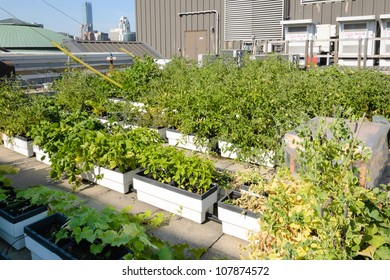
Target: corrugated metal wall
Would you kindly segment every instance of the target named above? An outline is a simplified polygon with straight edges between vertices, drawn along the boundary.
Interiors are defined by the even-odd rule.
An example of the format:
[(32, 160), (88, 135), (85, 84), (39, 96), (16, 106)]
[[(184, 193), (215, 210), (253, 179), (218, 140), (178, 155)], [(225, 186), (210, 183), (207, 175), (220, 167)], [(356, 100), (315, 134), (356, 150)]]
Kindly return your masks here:
[(307, 19), (311, 19), (322, 24), (337, 24), (335, 17), (371, 15), (376, 15), (378, 19), (380, 14), (390, 14), (390, 0), (355, 0), (333, 1), (324, 2), (318, 1), (319, 3), (302, 4), (301, 0), (286, 0), (290, 2), (290, 17), (292, 20)]
[(224, 26), (223, 22), (224, 16), (224, 0), (135, 0), (136, 14), (136, 23), (137, 41), (141, 41), (147, 43), (165, 57), (170, 58), (176, 55), (183, 55), (184, 47), (184, 35), (185, 31), (207, 30), (209, 39), (211, 43), (210, 49), (213, 54), (214, 49), (215, 33), (210, 29), (215, 26), (215, 14), (196, 15), (180, 17), (177, 15), (182, 12), (188, 12), (210, 10), (217, 10), (220, 14), (220, 29), (219, 36), (220, 46), (223, 47), (223, 42)]
[[(248, 32), (248, 26), (257, 32), (266, 32), (267, 20), (275, 20), (271, 13), (261, 16), (266, 10), (260, 7), (266, 5), (270, 12), (277, 11), (278, 4), (274, 5), (283, 0), (250, 0), (252, 6), (260, 11), (252, 14), (252, 18), (257, 16), (257, 20), (249, 23), (245, 16), (248, 11), (248, 5), (243, 5), (249, 0), (226, 0), (232, 3), (236, 2), (237, 9), (231, 9), (225, 18), (225, 0), (140, 0), (135, 0), (136, 12), (136, 22), (137, 40), (148, 44), (163, 56), (169, 58), (176, 55), (184, 55), (185, 39), (185, 31), (208, 30), (209, 51), (214, 54), (215, 33), (211, 30), (215, 25), (215, 14), (195, 15), (180, 18), (178, 14), (182, 12), (190, 12), (208, 10), (216, 10), (220, 13), (219, 44), (220, 49), (229, 48), (240, 48), (240, 41), (224, 41), (228, 40), (245, 40), (249, 39), (239, 36), (240, 30)], [(352, 0), (318, 1), (318, 3), (310, 3), (302, 4), (302, 0), (284, 0), (284, 15), (289, 16), (292, 20), (311, 19), (321, 24), (336, 24), (336, 17), (343, 16), (352, 16), (371, 15), (390, 14), (390, 0)], [(275, 36), (269, 33), (267, 35), (276, 39), (280, 38), (279, 29), (274, 26), (268, 30), (274, 30)], [(231, 36), (225, 32), (226, 28), (237, 35)], [(229, 17), (236, 22), (224, 20)], [(278, 22), (280, 14), (278, 12), (276, 16)]]

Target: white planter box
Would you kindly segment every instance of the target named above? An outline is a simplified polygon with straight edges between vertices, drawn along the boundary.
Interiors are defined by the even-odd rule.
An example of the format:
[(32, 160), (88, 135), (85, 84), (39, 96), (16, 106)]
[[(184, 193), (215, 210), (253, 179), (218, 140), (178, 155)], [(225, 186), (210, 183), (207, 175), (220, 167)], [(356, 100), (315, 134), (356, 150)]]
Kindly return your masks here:
[(168, 143), (169, 145), (200, 152), (205, 153), (209, 152), (209, 148), (206, 146), (195, 145), (195, 136), (191, 135), (187, 135), (183, 134), (176, 130), (171, 129), (167, 129), (166, 132), (166, 138), (168, 139)]
[(25, 239), (26, 248), (30, 249), (31, 255), (31, 259), (34, 260), (63, 260), (63, 258), (62, 258), (49, 249), (45, 247), (41, 244), (29, 236), (26, 236)]
[[(269, 167), (274, 167), (274, 156), (275, 156), (274, 152), (270, 151), (264, 151), (263, 155), (260, 155), (258, 159), (245, 159), (244, 161), (249, 163), (256, 164)], [(221, 156), (227, 158), (233, 159), (237, 159), (238, 157), (238, 149), (234, 148), (232, 144), (224, 141), (219, 140), (218, 142), (218, 146), (221, 151)]]
[(48, 165), (51, 165), (50, 159), (48, 154), (39, 148), (38, 146), (34, 145), (33, 148), (33, 150), (35, 154), (37, 160), (44, 163)]
[[(250, 211), (246, 211), (236, 206), (224, 203), (224, 202), (228, 197), (227, 195), (218, 202), (218, 219), (222, 221), (222, 227), (223, 233), (231, 235), (244, 240), (248, 241), (248, 236), (250, 232), (256, 232), (260, 230), (259, 216)], [(234, 191), (233, 193), (237, 193), (239, 196), (239, 192)]]
[(47, 208), (43, 206), (34, 209), (16, 217), (11, 215), (4, 211), (0, 209), (0, 237), (8, 243), (17, 250), (19, 250), (25, 247), (24, 227), (41, 219), (47, 216)]
[[(97, 166), (95, 166), (93, 170), (89, 172), (82, 173), (81, 176), (82, 178), (94, 183), (95, 183), (113, 190), (122, 193), (128, 193), (134, 177), (135, 173), (139, 172), (139, 169), (123, 173), (116, 171)], [(103, 175), (103, 179), (97, 179), (97, 175)]]
[(214, 186), (208, 191), (202, 195), (192, 193), (182, 189), (177, 188), (167, 184), (161, 183), (155, 180), (146, 177), (140, 172), (134, 176), (133, 183), (133, 187), (137, 192), (137, 199), (170, 212), (199, 223), (206, 221), (206, 212), (213, 213), (213, 206), (217, 201), (217, 186)]
[(4, 145), (5, 147), (23, 155), (28, 157), (32, 157), (34, 155), (33, 148), (33, 142), (32, 140), (28, 140), (24, 138), (18, 137), (10, 137), (3, 133), (2, 136), (3, 142), (4, 140)]

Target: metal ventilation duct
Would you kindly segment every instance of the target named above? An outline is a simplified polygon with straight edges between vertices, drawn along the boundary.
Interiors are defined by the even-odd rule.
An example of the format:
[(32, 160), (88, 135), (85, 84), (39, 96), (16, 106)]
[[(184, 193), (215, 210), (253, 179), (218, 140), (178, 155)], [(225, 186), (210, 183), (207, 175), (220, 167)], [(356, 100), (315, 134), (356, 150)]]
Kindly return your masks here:
[(282, 38), (282, 27), (280, 23), (283, 19), (284, 0), (275, 0), (271, 1), (267, 0), (225, 0), (225, 41), (238, 41), (243, 40), (245, 41), (252, 40), (254, 35), (257, 40), (279, 39)]

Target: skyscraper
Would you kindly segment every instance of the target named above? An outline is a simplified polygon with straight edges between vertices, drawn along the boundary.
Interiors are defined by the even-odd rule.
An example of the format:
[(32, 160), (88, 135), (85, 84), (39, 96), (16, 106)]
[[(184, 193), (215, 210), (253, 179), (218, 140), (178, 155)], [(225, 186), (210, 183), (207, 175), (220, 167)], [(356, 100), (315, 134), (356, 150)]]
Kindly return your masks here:
[(92, 3), (89, 2), (85, 2), (85, 19), (86, 31), (89, 32), (93, 32), (93, 24), (92, 7)]
[(131, 32), (130, 25), (129, 21), (128, 21), (127, 17), (123, 16), (121, 16), (119, 22), (118, 27), (110, 30), (110, 39), (113, 41), (135, 41), (135, 32)]

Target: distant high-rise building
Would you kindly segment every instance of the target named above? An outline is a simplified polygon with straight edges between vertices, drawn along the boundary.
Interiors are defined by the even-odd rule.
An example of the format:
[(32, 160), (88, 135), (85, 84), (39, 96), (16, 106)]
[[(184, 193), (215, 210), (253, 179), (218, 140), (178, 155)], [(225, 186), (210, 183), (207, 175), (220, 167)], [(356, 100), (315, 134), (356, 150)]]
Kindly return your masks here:
[(92, 7), (92, 3), (88, 2), (85, 2), (85, 21), (87, 32), (93, 32), (93, 24)]
[(135, 33), (131, 31), (130, 24), (127, 18), (127, 17), (122, 16), (119, 21), (118, 27), (110, 30), (110, 37), (111, 41), (135, 41)]
[(80, 38), (83, 40), (95, 40), (94, 35), (93, 24), (92, 7), (92, 3), (88, 2), (85, 2), (83, 6), (84, 22), (81, 26), (80, 33)]

